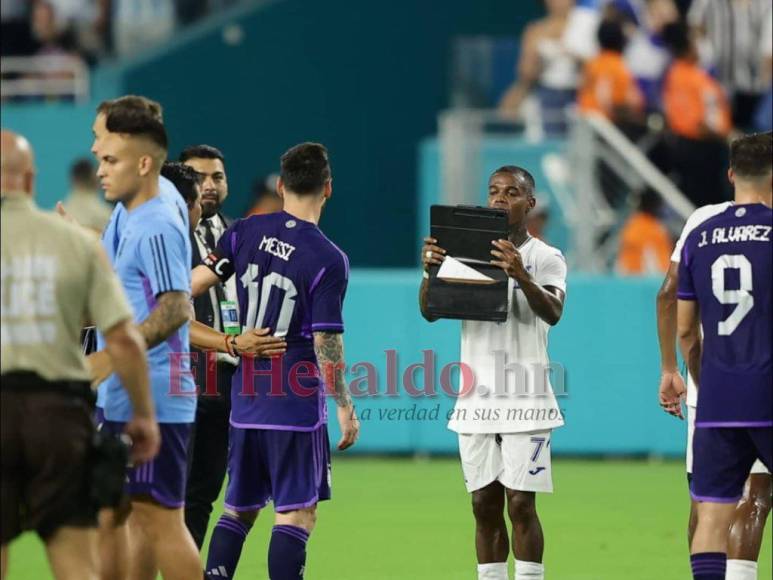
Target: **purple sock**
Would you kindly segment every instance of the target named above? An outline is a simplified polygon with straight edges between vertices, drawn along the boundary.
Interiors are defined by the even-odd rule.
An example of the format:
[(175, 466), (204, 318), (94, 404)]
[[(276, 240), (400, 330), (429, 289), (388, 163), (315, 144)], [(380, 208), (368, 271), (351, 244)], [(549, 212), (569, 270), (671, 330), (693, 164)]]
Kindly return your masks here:
[(726, 553), (712, 552), (710, 553), (699, 553), (691, 555), (691, 565), (694, 580), (725, 580), (727, 558)]
[(211, 536), (206, 568), (206, 578), (233, 578), (240, 556), (244, 542), (251, 527), (232, 516), (224, 514), (219, 519)]
[(273, 528), (269, 548), (268, 560), (269, 576), (270, 580), (302, 580), (304, 573), (306, 554), (306, 545), (310, 534), (304, 528), (288, 525), (275, 525)]

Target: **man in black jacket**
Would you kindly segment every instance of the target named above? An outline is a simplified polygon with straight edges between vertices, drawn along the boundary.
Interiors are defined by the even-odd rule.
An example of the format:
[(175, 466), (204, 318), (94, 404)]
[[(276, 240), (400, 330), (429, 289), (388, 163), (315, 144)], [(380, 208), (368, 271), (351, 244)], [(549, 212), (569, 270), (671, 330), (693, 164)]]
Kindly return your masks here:
[[(227, 462), (231, 381), (238, 359), (224, 353), (205, 353), (192, 348), (199, 355), (196, 364), (196, 376), (200, 391), (193, 440), (189, 453), (189, 473), (185, 510), (186, 523), (198, 547), (202, 547), (213, 505), (219, 494), (225, 477)], [(229, 193), (223, 155), (217, 148), (207, 145), (197, 145), (185, 149), (178, 160), (194, 169), (201, 177), (201, 221), (191, 235), (192, 267), (197, 266), (212, 251), (231, 222), (221, 214), (221, 206)], [(219, 331), (228, 333), (231, 328), (223, 325), (223, 315), (236, 311), (236, 292), (234, 281), (227, 284), (217, 284), (206, 293), (194, 299), (195, 319)], [(208, 366), (215, 365), (216, 373), (207, 372)], [(240, 331), (238, 323), (233, 330), (237, 335)], [(216, 375), (216, 385), (212, 379)]]

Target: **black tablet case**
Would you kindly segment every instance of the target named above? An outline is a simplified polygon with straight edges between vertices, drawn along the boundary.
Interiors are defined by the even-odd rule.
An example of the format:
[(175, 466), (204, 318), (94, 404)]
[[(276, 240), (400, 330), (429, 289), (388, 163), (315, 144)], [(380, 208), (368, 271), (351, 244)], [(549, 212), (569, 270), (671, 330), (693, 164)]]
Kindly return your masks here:
[(440, 266), (430, 266), (429, 270), (427, 310), (430, 315), (440, 318), (503, 322), (508, 318), (508, 276), (500, 267), (489, 264), (493, 257), (490, 252), (494, 247), (491, 242), (498, 239), (509, 239), (508, 214), (503, 210), (465, 206), (449, 206), (433, 205), (430, 212), (431, 236), (437, 240), (437, 245), (447, 251), (447, 255), (455, 258), (496, 281), (492, 284), (450, 282), (436, 277)]

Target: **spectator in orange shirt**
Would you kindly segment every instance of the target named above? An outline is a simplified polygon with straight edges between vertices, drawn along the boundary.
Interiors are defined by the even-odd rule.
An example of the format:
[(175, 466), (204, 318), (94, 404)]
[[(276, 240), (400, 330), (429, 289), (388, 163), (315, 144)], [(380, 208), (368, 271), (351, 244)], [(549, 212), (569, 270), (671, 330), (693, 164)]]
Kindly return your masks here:
[(615, 123), (631, 121), (641, 116), (644, 102), (640, 91), (624, 60), (623, 53), (626, 43), (626, 38), (621, 23), (616, 20), (605, 20), (599, 25), (598, 38), (601, 53), (586, 64), (578, 97), (578, 107), (583, 112), (599, 112)]
[(667, 144), (673, 179), (677, 185), (696, 206), (723, 202), (730, 198), (729, 184), (725, 177), (725, 169), (728, 163), (726, 141), (732, 129), (731, 108), (720, 84), (700, 68), (697, 49), (685, 24), (675, 23), (664, 28), (663, 37), (674, 59), (664, 81), (663, 94), (664, 109), (667, 125), (671, 133)]
[(670, 49), (674, 60), (666, 75), (663, 90), (663, 103), (667, 123), (671, 131), (675, 134), (688, 139), (726, 138), (732, 129), (731, 112), (729, 104), (721, 85), (700, 67), (697, 49), (691, 40), (686, 26), (681, 23), (674, 23), (664, 28), (664, 38)]
[[(587, 62), (578, 94), (578, 108), (583, 113), (595, 113), (603, 115), (613, 123), (627, 136), (634, 141), (643, 133), (643, 119), (644, 99), (633, 76), (627, 66), (623, 55), (626, 45), (626, 38), (623, 27), (623, 18), (613, 13), (608, 13), (598, 26), (597, 37), (601, 52), (595, 57)], [(601, 190), (604, 196), (613, 207), (618, 207), (624, 203), (631, 189), (618, 176), (613, 168), (603, 159), (598, 159), (597, 168)]]
[(623, 227), (620, 236), (620, 247), (617, 264), (617, 272), (622, 275), (645, 275), (659, 273), (664, 273), (668, 270), (673, 246), (672, 240), (666, 228), (658, 218), (658, 213), (661, 207), (661, 200), (654, 192), (646, 191), (640, 198), (638, 210), (632, 214)]

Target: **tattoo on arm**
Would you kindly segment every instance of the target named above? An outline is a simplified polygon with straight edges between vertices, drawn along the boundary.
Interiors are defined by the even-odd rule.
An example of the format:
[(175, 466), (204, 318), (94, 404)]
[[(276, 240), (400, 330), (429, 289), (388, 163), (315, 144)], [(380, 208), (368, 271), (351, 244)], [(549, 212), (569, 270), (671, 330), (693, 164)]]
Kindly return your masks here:
[(149, 316), (139, 325), (139, 329), (144, 338), (149, 349), (161, 343), (186, 322), (190, 319), (190, 305), (188, 293), (177, 291), (172, 292), (166, 292), (158, 296), (156, 307), (151, 312)]
[(344, 372), (343, 335), (339, 333), (321, 332), (314, 332), (314, 348), (319, 368), (327, 386), (333, 389), (332, 394), (338, 407), (347, 407), (353, 403), (345, 381)]

